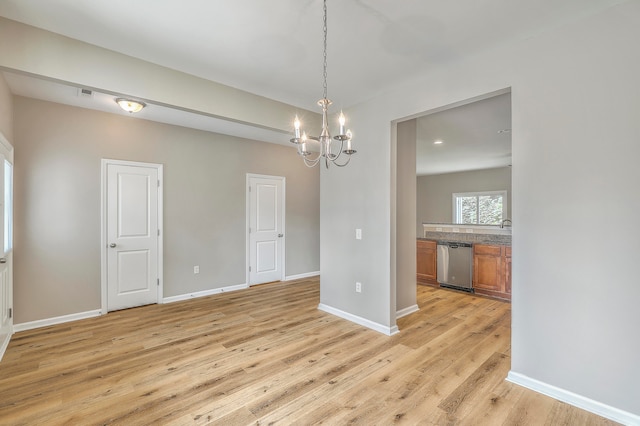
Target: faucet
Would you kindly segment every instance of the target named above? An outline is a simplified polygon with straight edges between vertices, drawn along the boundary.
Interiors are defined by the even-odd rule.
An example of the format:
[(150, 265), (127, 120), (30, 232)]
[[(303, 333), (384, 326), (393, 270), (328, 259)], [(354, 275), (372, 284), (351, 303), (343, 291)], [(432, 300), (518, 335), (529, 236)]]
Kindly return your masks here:
[(512, 221), (509, 219), (505, 219), (501, 221), (500, 228), (504, 228), (506, 222), (508, 222), (510, 227), (511, 225), (512, 227)]

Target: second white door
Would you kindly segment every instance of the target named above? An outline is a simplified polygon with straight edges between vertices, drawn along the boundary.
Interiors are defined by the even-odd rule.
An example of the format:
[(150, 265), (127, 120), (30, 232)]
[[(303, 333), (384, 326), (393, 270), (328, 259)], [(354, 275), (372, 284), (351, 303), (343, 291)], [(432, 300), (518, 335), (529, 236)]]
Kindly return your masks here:
[(284, 280), (284, 194), (285, 182), (284, 177), (277, 177), (249, 175), (249, 284), (251, 285), (275, 281)]
[(159, 302), (159, 187), (159, 168), (155, 165), (111, 163), (106, 163), (106, 208), (107, 230), (106, 234), (107, 252), (107, 310), (110, 311)]

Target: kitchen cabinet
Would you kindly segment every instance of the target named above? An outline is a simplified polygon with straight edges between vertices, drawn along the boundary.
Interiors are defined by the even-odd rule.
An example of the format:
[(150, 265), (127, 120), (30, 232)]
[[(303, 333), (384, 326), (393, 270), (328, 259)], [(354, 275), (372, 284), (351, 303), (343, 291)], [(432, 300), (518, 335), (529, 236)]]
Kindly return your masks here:
[(473, 286), (475, 293), (510, 300), (511, 298), (511, 247), (507, 246), (479, 244), (474, 244), (473, 267)]
[(437, 280), (437, 244), (435, 241), (423, 240), (417, 240), (417, 282), (423, 284), (438, 285)]

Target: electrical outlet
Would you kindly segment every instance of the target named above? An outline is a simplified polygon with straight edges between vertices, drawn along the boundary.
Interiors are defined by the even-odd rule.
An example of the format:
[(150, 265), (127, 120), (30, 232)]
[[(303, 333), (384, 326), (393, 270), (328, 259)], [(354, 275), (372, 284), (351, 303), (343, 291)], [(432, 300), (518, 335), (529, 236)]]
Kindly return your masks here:
[(356, 282), (355, 287), (356, 292), (361, 293), (362, 291), (362, 284), (360, 282)]
[(356, 229), (355, 232), (355, 237), (357, 240), (361, 240), (362, 238), (362, 229)]
[(195, 274), (199, 274), (200, 272), (199, 266), (197, 264), (196, 267), (195, 265), (193, 269), (194, 273)]

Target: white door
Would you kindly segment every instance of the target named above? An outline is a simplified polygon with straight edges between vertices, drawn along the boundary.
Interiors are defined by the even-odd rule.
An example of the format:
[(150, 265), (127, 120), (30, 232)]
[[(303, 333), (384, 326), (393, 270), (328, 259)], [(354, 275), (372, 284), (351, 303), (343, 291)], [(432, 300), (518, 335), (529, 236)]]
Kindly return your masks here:
[(104, 160), (106, 168), (106, 255), (107, 311), (115, 310), (155, 303), (159, 302), (160, 295), (159, 256), (159, 212), (160, 206), (159, 199), (161, 166), (141, 163), (129, 163)]
[(0, 132), (0, 360), (7, 347), (13, 331), (13, 282), (12, 278), (13, 232), (13, 148)]
[(276, 177), (253, 175), (248, 175), (249, 191), (249, 284), (251, 285), (275, 281), (284, 280), (284, 194), (285, 182), (284, 177)]

